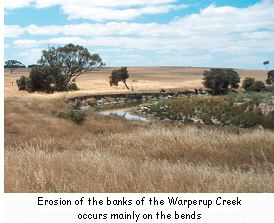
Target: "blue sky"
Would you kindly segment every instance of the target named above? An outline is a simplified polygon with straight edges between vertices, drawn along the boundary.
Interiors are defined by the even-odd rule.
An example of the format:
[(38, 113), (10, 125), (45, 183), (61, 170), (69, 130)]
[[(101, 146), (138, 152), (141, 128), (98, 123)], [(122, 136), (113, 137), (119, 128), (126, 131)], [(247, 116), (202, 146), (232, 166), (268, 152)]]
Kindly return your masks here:
[(71, 42), (85, 46), (93, 53), (99, 53), (106, 64), (114, 66), (190, 66), (229, 67), (263, 69), (262, 62), (270, 59), (270, 67), (273, 67), (274, 59), (274, 0), (266, 0), (262, 1), (250, 0), (237, 1), (233, 0), (220, 1), (168, 0), (102, 0), (98, 1), (88, 0), (61, 0), (57, 1), (49, 0), (4, 0), (5, 7), (4, 26), (5, 40), (5, 60), (16, 59), (28, 65), (36, 62), (41, 55), (41, 50), (50, 46), (60, 46)]

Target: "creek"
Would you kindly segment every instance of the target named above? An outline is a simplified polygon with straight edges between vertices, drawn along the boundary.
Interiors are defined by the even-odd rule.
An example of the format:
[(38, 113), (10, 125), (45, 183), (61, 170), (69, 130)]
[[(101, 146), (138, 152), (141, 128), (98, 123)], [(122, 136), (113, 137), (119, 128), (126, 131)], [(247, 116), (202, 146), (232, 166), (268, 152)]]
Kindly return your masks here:
[(98, 112), (99, 114), (108, 116), (119, 117), (125, 118), (125, 119), (133, 121), (141, 121), (147, 122), (151, 121), (144, 117), (138, 114), (135, 114), (133, 110), (134, 110), (134, 107), (128, 107), (126, 108), (112, 109), (102, 110)]

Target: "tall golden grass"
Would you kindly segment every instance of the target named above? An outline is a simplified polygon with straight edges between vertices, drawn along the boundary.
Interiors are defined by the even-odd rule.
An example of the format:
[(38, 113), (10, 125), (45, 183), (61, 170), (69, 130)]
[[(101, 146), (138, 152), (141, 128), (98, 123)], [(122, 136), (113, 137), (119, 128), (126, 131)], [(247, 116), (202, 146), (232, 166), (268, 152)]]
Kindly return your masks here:
[(54, 117), (51, 112), (55, 110), (64, 110), (67, 106), (61, 98), (28, 97), (6, 97), (5, 102), (5, 192), (274, 192), (274, 133), (266, 130), (249, 130), (203, 126), (177, 125), (157, 122), (153, 123), (145, 123), (101, 116), (90, 111), (87, 120), (83, 126), (76, 125), (70, 121)]
[[(99, 115), (90, 111), (86, 121), (83, 125), (79, 126), (68, 120), (58, 118), (53, 115), (52, 111), (66, 111), (68, 106), (64, 101), (65, 97), (81, 94), (112, 91), (114, 92), (123, 91), (122, 87), (114, 88), (109, 88), (107, 81), (107, 73), (103, 74), (103, 80), (100, 73), (91, 76), (87, 74), (80, 79), (79, 86), (85, 90), (75, 93), (57, 93), (50, 95), (35, 93), (18, 92), (15, 81), (21, 75), (20, 71), (12, 75), (5, 73), (5, 192), (274, 192), (274, 132), (263, 130), (250, 130), (204, 126), (179, 125), (157, 122), (148, 123), (133, 121), (127, 121), (120, 118), (112, 118)], [(186, 87), (183, 81), (179, 86), (180, 80), (192, 83), (200, 82), (201, 74), (196, 72), (192, 79), (181, 77), (185, 72), (172, 68), (151, 70), (144, 68), (134, 68), (132, 78), (138, 81), (133, 83), (141, 89), (155, 90), (163, 87)], [(165, 84), (167, 71), (178, 78), (174, 83)], [(157, 83), (153, 81), (157, 76), (159, 70), (161, 77)]]

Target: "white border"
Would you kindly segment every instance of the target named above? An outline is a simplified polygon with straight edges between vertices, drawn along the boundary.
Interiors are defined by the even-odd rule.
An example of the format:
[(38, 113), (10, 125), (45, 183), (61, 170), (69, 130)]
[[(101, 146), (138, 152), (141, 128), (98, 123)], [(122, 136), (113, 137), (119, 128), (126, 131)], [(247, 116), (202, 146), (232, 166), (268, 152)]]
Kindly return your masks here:
[[(274, 198), (274, 194), (250, 194), (244, 193), (240, 194), (230, 193), (174, 193), (170, 194), (166, 193), (157, 194), (153, 193), (141, 194), (142, 193), (128, 194), (102, 194), (92, 194), (88, 193), (84, 194), (77, 193), (73, 194), (64, 193), (52, 194), (15, 194), (5, 194), (5, 223), (16, 223), (20, 222), (35, 223), (61, 222), (72, 223), (92, 222), (95, 223), (152, 223), (156, 222), (165, 223), (179, 223), (183, 222), (192, 223), (256, 223), (260, 222), (265, 223), (273, 223)], [(187, 205), (178, 205), (174, 206), (168, 204), (168, 197), (172, 197), (188, 200), (212, 200), (212, 205), (208, 207), (205, 205), (193, 205), (188, 208)], [(71, 206), (62, 206), (38, 205), (38, 197), (44, 197), (44, 199), (69, 199), (73, 202)], [(136, 219), (124, 220), (110, 220), (110, 213), (134, 213), (140, 214), (138, 222)], [(97, 214), (108, 214), (108, 220), (78, 220), (78, 214)], [(201, 214), (201, 219), (197, 220), (182, 219), (178, 220), (174, 220), (175, 211), (179, 214), (193, 214), (195, 210), (195, 215)], [(106, 205), (106, 196), (113, 200), (122, 200), (123, 198), (132, 200), (132, 205)], [(217, 201), (224, 200), (237, 200), (241, 200), (241, 205), (216, 205), (216, 199), (221, 198)], [(93, 197), (103, 200), (105, 204), (96, 206), (92, 205), (88, 205), (87, 199)], [(156, 220), (156, 213), (161, 211), (166, 214), (171, 214), (171, 220)], [(161, 199), (165, 201), (165, 205), (149, 205), (148, 199), (155, 197), (159, 200)], [(152, 214), (153, 219), (146, 221), (141, 219), (143, 214)], [(83, 205), (74, 205), (74, 200), (79, 200), (83, 197)], [(141, 201), (144, 197), (144, 205), (136, 205), (137, 200)]]
[[(4, 194), (4, 114), (4, 70), (3, 66), (4, 62), (4, 32), (2, 32), (0, 47), (0, 66), (1, 76), (0, 80), (1, 94), (1, 137), (1, 153), (0, 158), (1, 163), (0, 172), (1, 182), (0, 191), (1, 195), (0, 202), (0, 208), (1, 218), (3, 218), (5, 211), (6, 219), (0, 221), (5, 223), (22, 222), (26, 222), (30, 223), (35, 222), (72, 222), (82, 222), (69, 217), (79, 211), (76, 207), (69, 208), (37, 207), (37, 197), (42, 196), (49, 197), (53, 199), (57, 199), (60, 197), (70, 198), (72, 199), (76, 197), (91, 197), (95, 196), (99, 199), (108, 196), (112, 198), (125, 196), (131, 198), (144, 196), (149, 197), (154, 196), (160, 199), (165, 197), (169, 194)], [(228, 197), (232, 198), (238, 196), (244, 198), (246, 202), (244, 206), (236, 209), (228, 207), (217, 211), (207, 212), (207, 210), (200, 210), (210, 217), (211, 221), (205, 220), (197, 221), (195, 222), (237, 222), (244, 222), (249, 223), (256, 222), (262, 222), (267, 223), (273, 222), (274, 198), (274, 194), (237, 194), (173, 194), (173, 196), (179, 196), (191, 198), (210, 198), (214, 199), (217, 196)], [(4, 30), (4, 5), (3, 1), (0, 1), (1, 10), (0, 13), (0, 30)], [(111, 211), (118, 208), (105, 207), (100, 207), (100, 211)], [(142, 211), (151, 209), (155, 212), (155, 207), (150, 207), (146, 206), (145, 208), (138, 208), (135, 210)], [(90, 207), (83, 206), (83, 211), (90, 211)], [(125, 211), (128, 209), (120, 206), (119, 208)], [(64, 221), (65, 218), (69, 221)]]
[(0, 222), (5, 222), (2, 220), (4, 213), (4, 198), (3, 200), (4, 194), (4, 31), (3, 33), (4, 27), (4, 5), (3, 1), (0, 1), (0, 30), (2, 30), (2, 32), (0, 44), (0, 72), (1, 76), (0, 81), (1, 95), (0, 106), (1, 116), (0, 114), (1, 120), (1, 126), (0, 124), (1, 132), (0, 130), (1, 137), (0, 135), (1, 142), (0, 149), (1, 147), (0, 160), (0, 165), (1, 163), (0, 172), (0, 177), (1, 181), (0, 190)]

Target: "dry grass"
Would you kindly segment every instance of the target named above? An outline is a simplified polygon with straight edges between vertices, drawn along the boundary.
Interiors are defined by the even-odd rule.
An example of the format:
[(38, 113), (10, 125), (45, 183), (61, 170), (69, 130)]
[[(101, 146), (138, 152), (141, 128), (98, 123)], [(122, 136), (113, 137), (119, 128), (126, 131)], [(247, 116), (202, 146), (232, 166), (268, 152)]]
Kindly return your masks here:
[[(5, 120), (5, 192), (12, 192), (168, 192), (274, 192), (273, 166), (274, 160), (274, 132), (259, 130), (248, 131), (242, 129), (240, 133), (232, 129), (226, 129), (207, 127), (184, 126), (176, 127), (159, 123), (149, 124), (99, 116), (90, 112), (87, 122), (82, 126), (78, 126), (67, 120), (55, 118), (50, 115), (50, 110), (57, 106), (57, 100), (48, 101), (44, 99), (32, 101), (22, 100), (6, 101)], [(50, 103), (54, 107), (49, 107)]]
[[(130, 77), (127, 81), (129, 88), (132, 86), (135, 92), (153, 91), (158, 91), (163, 88), (166, 89), (179, 89), (202, 88), (202, 75), (203, 71), (209, 68), (199, 68), (177, 67), (129, 67), (129, 73)], [(104, 92), (106, 93), (129, 92), (122, 83), (117, 87), (109, 87), (109, 77), (112, 69), (105, 68), (100, 71), (84, 74), (78, 78), (76, 82), (81, 91), (66, 93), (58, 93), (50, 96), (53, 97), (64, 97)], [(27, 69), (17, 69), (13, 74), (9, 74), (7, 69), (5, 72), (5, 96), (6, 94), (18, 96), (16, 81), (22, 74), (27, 76), (31, 70)], [(240, 74), (242, 78), (247, 77), (252, 77), (265, 82), (266, 76), (266, 71), (258, 70), (235, 70)], [(26, 94), (22, 92), (18, 94), (25, 96)]]
[(84, 125), (78, 126), (68, 120), (56, 118), (52, 115), (52, 111), (67, 109), (63, 99), (66, 95), (62, 93), (50, 95), (20, 93), (10, 85), (10, 77), (5, 76), (5, 192), (274, 192), (274, 133), (266, 130), (251, 130), (183, 125), (175, 125), (160, 123), (145, 123), (106, 117), (89, 112), (87, 120)]

